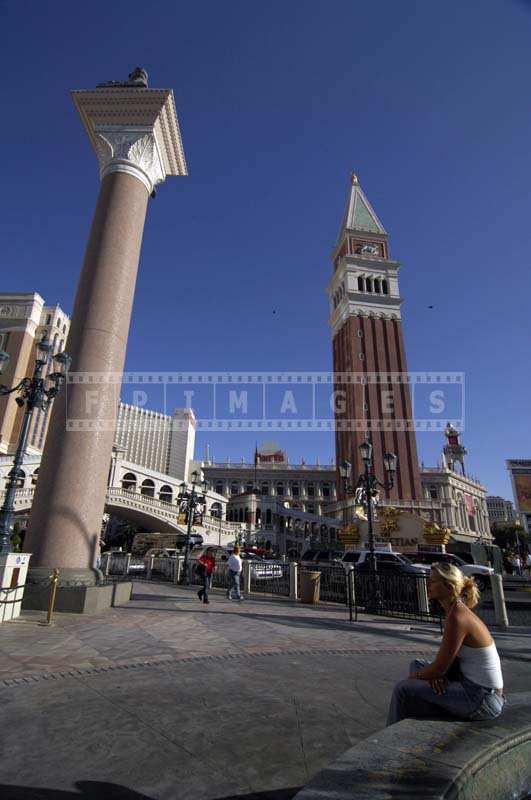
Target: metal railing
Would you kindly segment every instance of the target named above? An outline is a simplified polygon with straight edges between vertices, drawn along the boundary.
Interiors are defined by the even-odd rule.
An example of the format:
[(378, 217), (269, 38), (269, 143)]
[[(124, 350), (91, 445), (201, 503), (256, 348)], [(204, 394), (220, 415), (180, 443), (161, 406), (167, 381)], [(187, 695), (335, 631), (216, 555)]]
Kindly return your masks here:
[(250, 586), (251, 592), (290, 597), (290, 567), (289, 563), (265, 560), (265, 561), (250, 562), (249, 566), (250, 574)]
[(335, 602), (347, 604), (348, 587), (347, 586), (347, 574), (343, 566), (339, 564), (332, 564), (328, 565), (317, 565), (314, 567), (300, 567), (298, 570), (298, 589), (297, 593), (300, 597), (301, 589), (300, 584), (302, 575), (306, 572), (319, 572), (321, 576), (320, 581), (320, 599), (329, 602)]
[(427, 590), (427, 576), (423, 574), (393, 574), (381, 572), (374, 574), (353, 569), (347, 577), (350, 587), (346, 586), (351, 615), (353, 611), (356, 620), (358, 611), (362, 610), (366, 613), (421, 621), (438, 622), (442, 626), (442, 616), (440, 608), (429, 601)]
[[(394, 574), (378, 572), (374, 575), (368, 572), (352, 569), (346, 571), (343, 565), (337, 564), (323, 565), (291, 571), (289, 563), (265, 560), (245, 563), (241, 581), (242, 592), (285, 597), (301, 597), (301, 578), (304, 572), (320, 572), (320, 601), (347, 604), (351, 620), (357, 620), (359, 612), (442, 624), (441, 610), (429, 601), (427, 591), (427, 576), (423, 574)], [(177, 583), (182, 567), (183, 558), (156, 557), (142, 558), (119, 552), (103, 554), (101, 568), (109, 580), (129, 580), (134, 579), (160, 581)], [(229, 577), (226, 561), (217, 561), (211, 577), (211, 587), (228, 589)], [(202, 570), (198, 568), (197, 560), (192, 559), (189, 563), (191, 585), (201, 586), (203, 582)], [(297, 575), (297, 592), (291, 584), (293, 574)]]

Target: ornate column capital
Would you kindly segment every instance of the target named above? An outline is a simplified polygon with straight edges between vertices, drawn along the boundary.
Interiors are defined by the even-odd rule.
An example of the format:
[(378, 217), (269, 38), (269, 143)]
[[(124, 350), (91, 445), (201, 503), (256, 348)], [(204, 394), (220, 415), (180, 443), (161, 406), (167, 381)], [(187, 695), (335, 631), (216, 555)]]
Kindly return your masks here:
[(138, 178), (146, 187), (150, 194), (157, 184), (165, 180), (166, 175), (162, 158), (152, 129), (145, 127), (127, 127), (126, 126), (94, 126), (96, 154), (99, 162), (101, 179), (111, 172), (126, 172)]
[(101, 179), (112, 172), (127, 172), (142, 182), (149, 193), (169, 175), (187, 175), (187, 168), (172, 91), (168, 89), (151, 89), (127, 86), (115, 87), (102, 87), (92, 90), (74, 90), (72, 96), (99, 161)]

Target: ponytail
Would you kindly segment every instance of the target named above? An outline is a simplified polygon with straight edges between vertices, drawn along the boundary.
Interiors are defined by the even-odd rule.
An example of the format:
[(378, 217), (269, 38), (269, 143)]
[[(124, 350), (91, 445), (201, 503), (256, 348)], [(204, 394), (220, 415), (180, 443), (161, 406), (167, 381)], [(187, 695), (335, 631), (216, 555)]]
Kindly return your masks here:
[(468, 576), (464, 576), (463, 582), (460, 594), (463, 601), (469, 608), (473, 608), (478, 604), (480, 597), (480, 593), (474, 578)]
[(432, 570), (438, 573), (446, 583), (451, 588), (455, 598), (463, 601), (468, 608), (474, 608), (478, 603), (481, 596), (475, 581), (472, 577), (463, 575), (460, 569), (453, 564), (445, 563), (436, 563), (432, 565)]

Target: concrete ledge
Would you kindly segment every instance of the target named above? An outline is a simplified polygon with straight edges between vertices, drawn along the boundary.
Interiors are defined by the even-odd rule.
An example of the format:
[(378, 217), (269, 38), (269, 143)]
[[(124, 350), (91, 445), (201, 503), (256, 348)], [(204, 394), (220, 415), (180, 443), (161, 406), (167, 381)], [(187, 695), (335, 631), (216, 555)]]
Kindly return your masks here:
[(486, 722), (463, 722), (435, 720), (405, 720), (372, 736), (346, 752), (342, 756), (321, 772), (296, 796), (295, 800), (387, 800), (393, 798), (422, 798), (426, 800), (493, 800), (526, 798), (531, 791), (531, 692), (511, 696), (500, 718)]
[[(126, 604), (130, 599), (132, 591), (132, 582), (119, 582), (119, 583), (97, 586), (58, 587), (56, 596), (55, 611), (59, 612), (82, 613), (97, 613), (108, 608)], [(28, 587), (29, 591), (23, 597), (22, 608), (26, 610), (47, 610), (50, 596), (50, 587), (37, 591), (32, 587)]]

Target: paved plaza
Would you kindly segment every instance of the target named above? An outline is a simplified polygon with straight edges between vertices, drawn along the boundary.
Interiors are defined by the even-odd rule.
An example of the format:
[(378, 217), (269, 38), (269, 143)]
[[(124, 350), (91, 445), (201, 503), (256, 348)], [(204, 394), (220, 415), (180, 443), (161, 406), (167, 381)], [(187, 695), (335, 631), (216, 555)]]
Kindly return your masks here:
[[(2, 800), (92, 798), (225, 800), (238, 797), (247, 800), (287, 800), (322, 767), (348, 747), (382, 728), (392, 684), (403, 676), (412, 657), (434, 654), (440, 640), (436, 627), (366, 616), (351, 625), (344, 607), (325, 603), (315, 608), (254, 595), (239, 605), (214, 592), (210, 606), (200, 606), (194, 591), (169, 585), (136, 583), (132, 603), (91, 617), (58, 613), (54, 627), (41, 627), (42, 612), (26, 612), (20, 620), (1, 626), (0, 685), (4, 730), (0, 788)], [(527, 689), (531, 646), (531, 629), (516, 629), (496, 635), (510, 692)]]

